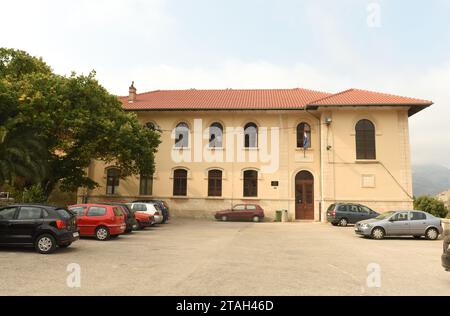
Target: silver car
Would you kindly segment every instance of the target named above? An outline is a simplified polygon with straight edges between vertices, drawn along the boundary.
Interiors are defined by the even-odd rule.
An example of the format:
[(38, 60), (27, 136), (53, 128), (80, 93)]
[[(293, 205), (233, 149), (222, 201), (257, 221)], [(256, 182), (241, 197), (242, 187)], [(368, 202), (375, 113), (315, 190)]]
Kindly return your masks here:
[(418, 239), (424, 236), (430, 240), (436, 240), (443, 231), (441, 219), (434, 216), (428, 213), (420, 211), (393, 211), (391, 212), (386, 212), (375, 218), (358, 222), (355, 226), (355, 230), (356, 234), (374, 238), (375, 239), (382, 239), (386, 236), (413, 236)]

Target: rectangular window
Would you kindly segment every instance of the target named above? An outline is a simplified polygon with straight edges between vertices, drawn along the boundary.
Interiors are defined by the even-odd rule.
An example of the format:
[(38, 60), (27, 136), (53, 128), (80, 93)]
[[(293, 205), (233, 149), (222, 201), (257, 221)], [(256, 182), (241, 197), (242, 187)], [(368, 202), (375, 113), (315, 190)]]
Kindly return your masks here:
[(77, 215), (75, 216), (81, 217), (79, 216), (83, 216), (85, 215), (86, 207), (76, 207), (69, 209)]
[(221, 197), (222, 195), (222, 171), (220, 170), (212, 170), (208, 172), (208, 196), (211, 197)]
[(92, 207), (88, 210), (87, 215), (87, 216), (98, 217), (106, 215), (107, 210), (105, 209), (107, 208), (99, 207)]
[(141, 175), (140, 178), (140, 195), (143, 196), (151, 196), (153, 193), (153, 176), (145, 176)]
[(113, 211), (115, 216), (118, 217), (124, 216), (121, 210), (117, 207), (113, 207)]
[(147, 210), (147, 208), (145, 204), (133, 204), (132, 206), (132, 210), (136, 212), (146, 212)]
[(13, 219), (17, 209), (14, 207), (10, 207), (12, 208), (5, 208), (1, 210), (0, 211), (0, 220), (11, 220)]
[(33, 207), (21, 207), (19, 213), (18, 220), (26, 220), (41, 219), (42, 215), (42, 209)]
[(256, 171), (250, 170), (244, 172), (243, 195), (245, 197), (257, 197), (258, 195), (258, 172)]
[(417, 212), (412, 212), (411, 215), (411, 220), (414, 221), (426, 220), (427, 218), (425, 213)]
[(110, 169), (108, 170), (107, 171), (107, 195), (114, 195), (118, 193), (118, 190), (120, 182), (120, 170), (116, 169)]
[(367, 207), (364, 206), (360, 206), (359, 209), (360, 212), (364, 214), (371, 214), (371, 210)]
[(182, 169), (180, 169), (174, 171), (173, 186), (173, 195), (176, 196), (187, 196), (187, 171)]

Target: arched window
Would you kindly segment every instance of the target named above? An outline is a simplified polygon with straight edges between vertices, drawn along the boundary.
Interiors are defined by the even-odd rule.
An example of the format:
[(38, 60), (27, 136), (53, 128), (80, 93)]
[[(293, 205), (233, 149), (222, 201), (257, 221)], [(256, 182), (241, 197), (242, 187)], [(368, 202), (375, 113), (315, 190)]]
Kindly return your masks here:
[(120, 170), (115, 168), (111, 168), (107, 170), (107, 183), (106, 194), (109, 195), (113, 195), (118, 193), (118, 189), (120, 182)]
[(140, 195), (143, 196), (151, 196), (153, 193), (153, 176), (148, 176), (141, 174), (140, 177)]
[(173, 195), (176, 196), (187, 196), (187, 179), (188, 173), (186, 170), (182, 169), (176, 169), (178, 170), (174, 170), (173, 183)]
[(256, 124), (252, 123), (248, 123), (244, 128), (244, 132), (245, 136), (244, 143), (245, 148), (257, 148), (258, 146), (258, 128)]
[(208, 173), (208, 196), (213, 197), (221, 197), (222, 195), (222, 171), (220, 170), (210, 170)]
[(297, 148), (302, 148), (306, 149), (311, 147), (311, 128), (309, 124), (305, 123), (302, 123), (297, 126)]
[(187, 148), (189, 145), (189, 128), (187, 124), (185, 123), (181, 123), (177, 125), (175, 132), (175, 147), (178, 148)]
[(219, 148), (223, 147), (223, 127), (219, 122), (218, 124), (217, 122), (212, 124), (209, 128), (209, 147), (212, 148)]
[(254, 170), (246, 170), (248, 171), (244, 171), (243, 194), (244, 197), (257, 197), (258, 195), (258, 172)]
[(356, 151), (357, 159), (376, 159), (376, 150), (375, 131), (375, 127), (373, 123), (366, 119), (364, 119), (359, 121), (356, 125)]

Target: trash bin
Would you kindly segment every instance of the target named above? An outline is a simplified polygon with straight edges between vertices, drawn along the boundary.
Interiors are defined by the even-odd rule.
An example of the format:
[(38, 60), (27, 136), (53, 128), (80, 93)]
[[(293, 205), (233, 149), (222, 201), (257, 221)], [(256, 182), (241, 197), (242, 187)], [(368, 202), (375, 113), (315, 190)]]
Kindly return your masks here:
[(275, 221), (278, 222), (282, 222), (283, 211), (281, 210), (277, 210), (276, 212)]

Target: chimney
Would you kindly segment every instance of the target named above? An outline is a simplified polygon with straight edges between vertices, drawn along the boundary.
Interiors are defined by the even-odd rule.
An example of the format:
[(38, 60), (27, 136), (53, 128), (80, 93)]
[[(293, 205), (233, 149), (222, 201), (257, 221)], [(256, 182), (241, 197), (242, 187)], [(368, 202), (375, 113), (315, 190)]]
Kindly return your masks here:
[(128, 99), (129, 103), (132, 103), (136, 101), (137, 91), (137, 90), (134, 86), (134, 80), (129, 88), (129, 97)]

